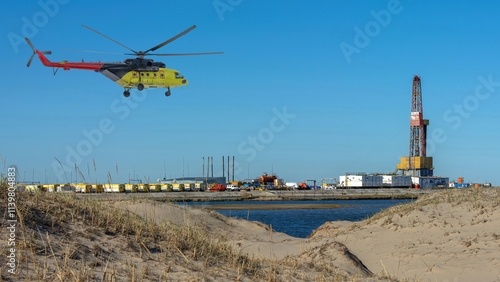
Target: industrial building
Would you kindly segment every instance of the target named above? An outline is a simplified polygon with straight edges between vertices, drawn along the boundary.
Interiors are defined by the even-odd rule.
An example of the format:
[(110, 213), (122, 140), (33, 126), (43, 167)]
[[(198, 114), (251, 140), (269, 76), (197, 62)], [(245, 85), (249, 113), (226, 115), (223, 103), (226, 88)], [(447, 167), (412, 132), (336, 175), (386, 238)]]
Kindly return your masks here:
[(182, 178), (168, 179), (158, 179), (158, 182), (162, 184), (185, 183), (206, 183), (207, 185), (214, 184), (226, 184), (226, 177), (180, 177)]
[(447, 187), (449, 182), (449, 178), (443, 177), (435, 177), (432, 157), (427, 156), (426, 146), (427, 136), (427, 126), (431, 123), (423, 117), (423, 111), (421, 78), (416, 74), (413, 79), (412, 92), (410, 122), (410, 136), (409, 155), (401, 158), (394, 173), (385, 175), (347, 174), (339, 178), (339, 185), (345, 187), (404, 187), (431, 188), (440, 186)]

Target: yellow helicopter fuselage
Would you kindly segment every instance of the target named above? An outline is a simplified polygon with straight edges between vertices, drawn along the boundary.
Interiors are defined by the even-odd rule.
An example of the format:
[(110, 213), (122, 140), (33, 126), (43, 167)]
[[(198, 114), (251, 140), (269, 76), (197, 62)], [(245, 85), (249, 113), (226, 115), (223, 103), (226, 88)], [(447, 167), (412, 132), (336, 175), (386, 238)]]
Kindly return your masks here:
[(136, 88), (140, 84), (144, 85), (144, 88), (172, 88), (180, 86), (185, 86), (189, 84), (186, 78), (183, 77), (180, 72), (172, 69), (164, 68), (159, 68), (159, 71), (130, 71), (125, 74), (119, 79), (114, 82), (125, 88)]

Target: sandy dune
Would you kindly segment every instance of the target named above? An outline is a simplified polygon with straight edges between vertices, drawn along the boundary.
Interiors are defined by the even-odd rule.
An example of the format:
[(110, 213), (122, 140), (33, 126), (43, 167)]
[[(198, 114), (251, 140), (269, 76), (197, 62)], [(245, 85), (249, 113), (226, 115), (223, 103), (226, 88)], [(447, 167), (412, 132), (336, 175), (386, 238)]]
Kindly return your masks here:
[(500, 281), (500, 188), (482, 190), (445, 191), (424, 196), (414, 203), (391, 208), (367, 220), (357, 223), (345, 222), (327, 222), (306, 239), (295, 238), (272, 230), (267, 226), (261, 223), (226, 217), (215, 212), (197, 208), (180, 207), (172, 204), (147, 201), (127, 203), (127, 209), (160, 224), (165, 220), (178, 224), (186, 224), (204, 228), (214, 236), (223, 237), (238, 250), (258, 258), (291, 259), (305, 263), (340, 269), (352, 275), (374, 276), (380, 278), (389, 278), (430, 281)]
[(348, 226), (331, 222), (326, 223), (315, 231), (309, 241), (326, 242), (334, 241), (343, 243), (352, 252), (374, 273), (382, 274), (386, 273), (399, 279), (434, 281), (500, 281), (500, 196), (499, 189), (492, 189), (482, 192), (471, 190), (467, 191), (438, 193), (422, 198), (415, 203), (399, 207), (394, 207), (369, 220)]

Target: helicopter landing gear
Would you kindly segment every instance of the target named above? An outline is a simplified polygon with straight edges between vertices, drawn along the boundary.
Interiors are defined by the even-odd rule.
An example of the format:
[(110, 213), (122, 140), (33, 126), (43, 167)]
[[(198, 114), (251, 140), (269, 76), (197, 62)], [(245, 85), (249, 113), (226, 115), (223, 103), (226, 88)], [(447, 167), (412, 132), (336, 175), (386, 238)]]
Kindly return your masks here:
[(170, 88), (167, 88), (169, 89), (165, 92), (165, 96), (169, 97), (171, 94)]
[(137, 88), (140, 92), (141, 91), (144, 89), (144, 86), (141, 82), (140, 84), (138, 84)]
[(123, 93), (124, 97), (128, 98), (130, 96), (130, 92), (127, 90), (126, 89)]

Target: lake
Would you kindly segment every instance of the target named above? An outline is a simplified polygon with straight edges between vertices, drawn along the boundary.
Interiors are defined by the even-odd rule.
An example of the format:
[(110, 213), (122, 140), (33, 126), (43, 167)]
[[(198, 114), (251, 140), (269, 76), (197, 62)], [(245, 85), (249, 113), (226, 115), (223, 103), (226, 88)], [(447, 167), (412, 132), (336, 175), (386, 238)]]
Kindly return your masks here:
[[(215, 209), (215, 211), (227, 216), (247, 219), (251, 221), (258, 221), (272, 226), (274, 230), (288, 234), (295, 237), (304, 238), (311, 234), (312, 231), (328, 221), (337, 221), (341, 220), (354, 221), (360, 221), (367, 218), (384, 209), (389, 207), (414, 201), (411, 199), (396, 199), (392, 200), (382, 199), (377, 200), (339, 200), (285, 201), (241, 201), (211, 202), (201, 202), (181, 203), (191, 206), (203, 206), (208, 207), (212, 205), (256, 205), (258, 208), (264, 205), (270, 205), (265, 209)], [(335, 208), (318, 208), (314, 209), (304, 208), (281, 209), (278, 205), (287, 205), (291, 206), (300, 205), (318, 205), (331, 206), (335, 205)], [(272, 206), (276, 206), (274, 210)]]

